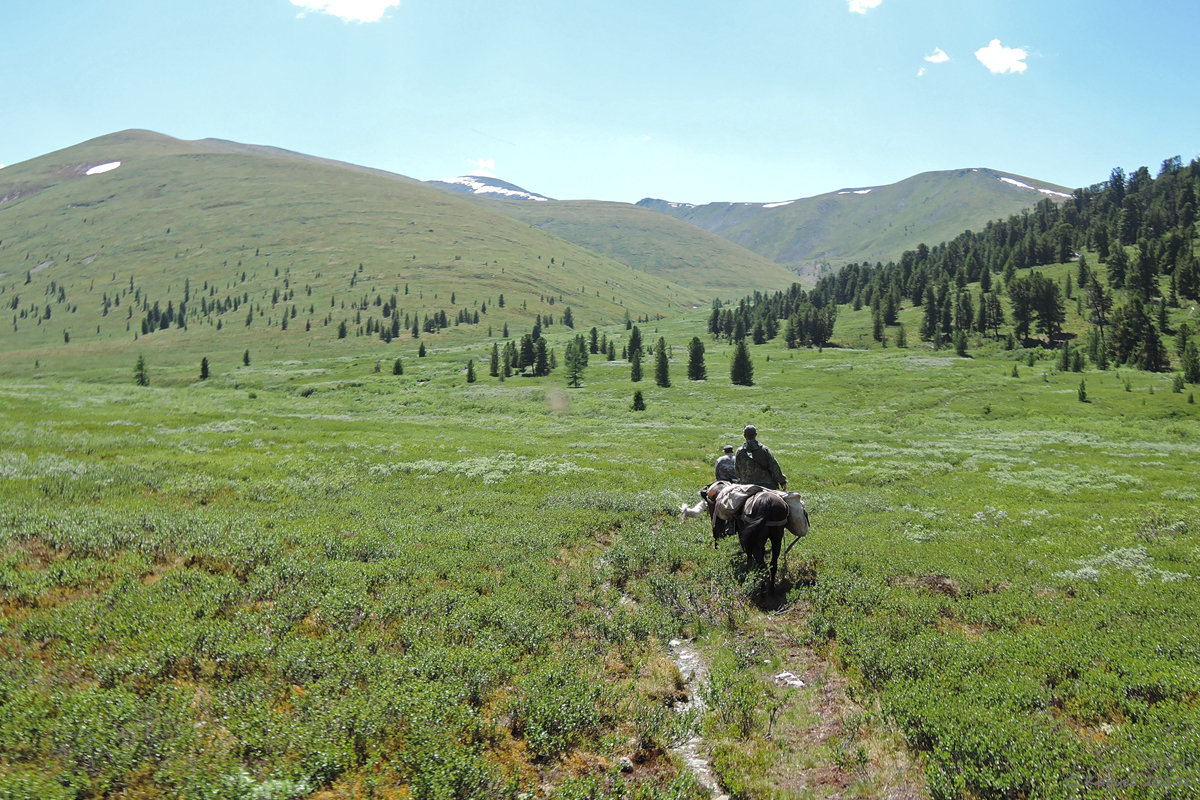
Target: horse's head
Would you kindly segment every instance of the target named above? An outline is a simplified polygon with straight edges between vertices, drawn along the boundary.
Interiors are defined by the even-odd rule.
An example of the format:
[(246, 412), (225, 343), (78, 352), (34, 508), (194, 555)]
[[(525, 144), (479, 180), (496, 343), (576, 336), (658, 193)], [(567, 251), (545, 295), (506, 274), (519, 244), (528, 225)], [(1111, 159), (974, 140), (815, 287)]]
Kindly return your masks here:
[(699, 490), (699, 495), (705, 504), (706, 508), (710, 515), (715, 511), (717, 498), (723, 489), (731, 484), (727, 481), (717, 481)]

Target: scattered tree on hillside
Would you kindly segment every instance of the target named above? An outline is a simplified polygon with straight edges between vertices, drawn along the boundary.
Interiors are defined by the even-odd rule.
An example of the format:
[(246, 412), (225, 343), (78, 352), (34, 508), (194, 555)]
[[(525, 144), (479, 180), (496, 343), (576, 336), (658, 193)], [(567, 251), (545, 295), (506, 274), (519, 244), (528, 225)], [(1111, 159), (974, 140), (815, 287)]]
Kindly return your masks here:
[(693, 337), (689, 345), (689, 356), (687, 372), (689, 380), (695, 381), (706, 380), (706, 369), (704, 357), (705, 351), (705, 347), (699, 337)]
[(149, 386), (149, 381), (148, 372), (146, 362), (143, 355), (139, 354), (135, 365), (134, 376), (136, 386)]
[(642, 378), (641, 348), (631, 350), (629, 357), (631, 368), (631, 382), (640, 382)]
[(668, 355), (664, 337), (660, 337), (655, 348), (655, 378), (657, 386), (664, 387), (670, 387)]
[(736, 344), (734, 353), (731, 363), (731, 382), (736, 385), (753, 386), (753, 365), (744, 339), (739, 339)]
[(1192, 384), (1200, 384), (1200, 350), (1195, 341), (1189, 341), (1186, 347), (1182, 359), (1182, 367), (1184, 380)]
[(209, 377), (209, 363), (207, 357), (202, 357), (200, 368), (200, 380), (207, 380)]
[(580, 386), (583, 372), (586, 362), (586, 346), (581, 337), (577, 337), (568, 343), (565, 353), (565, 367), (568, 386), (576, 388)]

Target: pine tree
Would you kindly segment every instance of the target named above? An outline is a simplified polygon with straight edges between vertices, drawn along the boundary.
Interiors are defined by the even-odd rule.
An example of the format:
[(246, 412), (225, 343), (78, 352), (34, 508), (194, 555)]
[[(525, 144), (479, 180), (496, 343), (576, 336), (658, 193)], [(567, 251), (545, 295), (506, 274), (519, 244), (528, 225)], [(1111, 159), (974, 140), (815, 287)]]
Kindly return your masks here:
[(202, 357), (200, 368), (200, 380), (207, 380), (209, 377), (209, 365), (207, 357)]
[(634, 411), (642, 411), (646, 410), (646, 406), (644, 400), (641, 390), (636, 390), (633, 396), (632, 409)]
[(492, 377), (499, 377), (500, 371), (500, 360), (498, 343), (494, 342), (490, 358), (489, 371), (489, 375)]
[(631, 351), (629, 360), (631, 364), (631, 382), (640, 382), (642, 378), (641, 349)]
[(743, 385), (748, 386), (753, 385), (753, 365), (744, 339), (738, 339), (731, 365), (731, 382), (735, 385)]
[(577, 338), (568, 343), (565, 353), (565, 364), (568, 386), (578, 388), (581, 384), (583, 370), (586, 365), (586, 346), (581, 338)]
[(251, 362), (250, 361), (250, 352), (248, 349), (244, 351), (243, 358), (243, 366), (249, 366)]
[(551, 370), (546, 340), (540, 336), (535, 343), (535, 351), (533, 367), (534, 376), (545, 376), (549, 374)]
[(1182, 358), (1182, 366), (1184, 379), (1189, 383), (1194, 384), (1200, 384), (1200, 350), (1195, 341), (1190, 341), (1185, 348), (1184, 354)]
[(399, 376), (403, 374), (403, 368), (402, 363), (400, 358), (395, 358), (393, 365), (393, 375)]
[(466, 379), (467, 383), (474, 383), (476, 380), (476, 376), (473, 359), (469, 359), (466, 370)]
[(693, 337), (689, 345), (688, 379), (694, 381), (706, 380), (706, 370), (704, 358), (705, 348), (699, 337)]
[(136, 386), (149, 386), (149, 379), (146, 363), (143, 355), (139, 355), (135, 364), (134, 377)]
[(421, 342), (419, 346), (418, 353), (418, 358), (424, 358), (426, 355), (426, 350), (425, 343)]
[(667, 352), (664, 337), (660, 337), (655, 348), (655, 379), (658, 386), (666, 388), (670, 386), (669, 367)]

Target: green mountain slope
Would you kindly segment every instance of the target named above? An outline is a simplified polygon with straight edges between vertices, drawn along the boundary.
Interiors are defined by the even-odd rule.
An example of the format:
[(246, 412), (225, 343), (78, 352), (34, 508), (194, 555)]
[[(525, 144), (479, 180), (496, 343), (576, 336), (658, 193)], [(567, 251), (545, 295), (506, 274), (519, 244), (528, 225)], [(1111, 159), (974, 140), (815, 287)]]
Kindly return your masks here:
[(757, 289), (770, 290), (784, 288), (797, 279), (796, 275), (780, 265), (758, 254), (695, 226), (631, 204), (599, 201), (571, 201), (525, 202), (518, 200), (479, 199), (479, 202), (521, 221), (637, 269), (688, 286), (705, 288), (720, 296)]
[[(381, 345), (377, 324), (391, 321), (391, 306), (409, 323), (440, 314), (451, 323), (435, 335), (440, 343), (476, 341), (508, 322), (527, 332), (538, 315), (558, 319), (570, 305), (577, 325), (595, 325), (710, 302), (713, 287), (675, 284), (592, 252), (479, 205), (400, 176), (274, 149), (210, 140), (186, 142), (143, 131), (125, 131), (0, 170), (0, 303), (13, 317), (0, 334), (0, 373), (8, 363), (86, 369), (118, 356), (127, 361), (131, 345), (160, 350), (162, 359), (267, 347), (284, 355), (312, 354), (314, 348), (350, 353), (356, 340)], [(157, 303), (161, 312), (187, 304), (182, 328), (177, 317), (148, 336), (140, 328)], [(465, 312), (471, 323), (454, 325)], [(333, 334), (345, 325), (345, 340)]]
[(1071, 193), (1067, 188), (988, 169), (965, 169), (926, 173), (886, 186), (847, 189), (784, 203), (713, 203), (695, 206), (645, 198), (638, 205), (681, 219), (724, 237), (781, 264), (802, 265), (824, 262), (887, 261), (920, 244), (947, 240), (967, 229), (981, 228), (986, 222), (1029, 209), (1048, 196), (1058, 200)]

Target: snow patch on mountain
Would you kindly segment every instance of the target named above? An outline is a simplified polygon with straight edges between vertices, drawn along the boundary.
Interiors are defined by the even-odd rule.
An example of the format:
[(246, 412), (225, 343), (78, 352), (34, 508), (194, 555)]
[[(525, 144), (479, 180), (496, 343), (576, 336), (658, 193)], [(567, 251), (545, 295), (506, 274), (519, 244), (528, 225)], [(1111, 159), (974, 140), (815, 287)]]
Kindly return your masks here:
[(1064, 198), (1068, 198), (1073, 195), (1044, 188), (1038, 188), (1018, 180), (1005, 176), (1000, 176), (999, 180), (1006, 183), (1021, 189), (1039, 192), (1051, 196), (1055, 196)]
[(861, 195), (869, 194), (872, 190), (870, 187), (865, 189), (853, 190), (845, 190), (837, 192), (837, 194), (842, 195), (846, 195), (850, 194)]
[(549, 198), (514, 187), (498, 185), (473, 176), (462, 176), (444, 179), (434, 182), (465, 187), (465, 190), (475, 194), (486, 195), (495, 195), (508, 198), (546, 202)]
[(86, 170), (85, 175), (89, 176), (109, 172), (114, 170), (120, 167), (122, 162), (118, 161), (96, 165)]
[(796, 201), (792, 200), (787, 201), (765, 204), (761, 207), (767, 209), (777, 208), (786, 206), (790, 205)]

